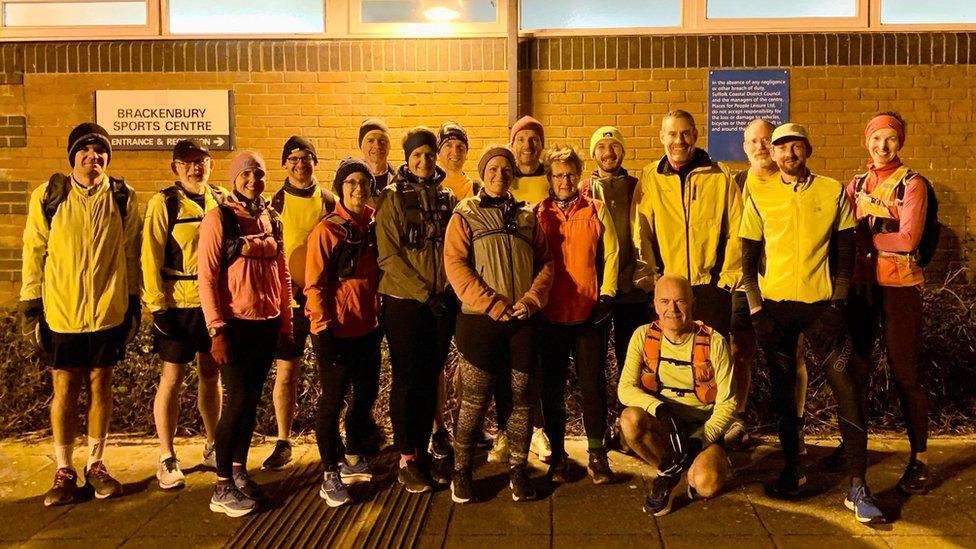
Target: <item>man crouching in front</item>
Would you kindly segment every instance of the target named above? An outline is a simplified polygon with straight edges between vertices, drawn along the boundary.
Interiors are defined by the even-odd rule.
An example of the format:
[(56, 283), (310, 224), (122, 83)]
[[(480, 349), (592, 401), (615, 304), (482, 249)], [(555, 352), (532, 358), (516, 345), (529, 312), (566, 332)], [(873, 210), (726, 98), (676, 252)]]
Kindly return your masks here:
[(730, 465), (722, 443), (724, 431), (731, 423), (736, 404), (729, 350), (724, 337), (704, 324), (693, 321), (693, 298), (691, 285), (686, 278), (667, 274), (657, 281), (654, 292), (654, 305), (658, 320), (638, 328), (632, 336), (618, 387), (618, 398), (627, 408), (620, 414), (621, 429), (627, 443), (639, 457), (658, 468), (651, 492), (645, 500), (644, 511), (660, 517), (670, 512), (677, 487), (686, 474), (689, 497), (713, 497), (719, 493), (730, 476)]

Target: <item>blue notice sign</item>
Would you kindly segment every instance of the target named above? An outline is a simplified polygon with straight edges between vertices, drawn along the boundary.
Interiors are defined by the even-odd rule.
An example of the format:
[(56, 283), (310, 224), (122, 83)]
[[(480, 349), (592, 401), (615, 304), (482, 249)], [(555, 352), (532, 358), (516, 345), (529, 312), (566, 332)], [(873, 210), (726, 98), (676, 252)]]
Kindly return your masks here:
[(747, 159), (742, 147), (744, 129), (749, 122), (757, 118), (762, 118), (776, 125), (789, 121), (789, 71), (785, 69), (764, 70), (711, 70), (709, 77), (708, 116), (708, 151), (713, 160), (724, 161), (742, 161)]

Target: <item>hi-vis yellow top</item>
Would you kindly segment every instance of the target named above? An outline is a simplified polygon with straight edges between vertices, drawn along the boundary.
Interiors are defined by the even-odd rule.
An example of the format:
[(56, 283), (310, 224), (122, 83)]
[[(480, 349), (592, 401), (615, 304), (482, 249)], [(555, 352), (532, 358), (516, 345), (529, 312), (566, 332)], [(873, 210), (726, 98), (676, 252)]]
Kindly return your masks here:
[(140, 220), (135, 192), (129, 187), (129, 201), (124, 223), (110, 188), (107, 174), (87, 189), (73, 180), (67, 198), (61, 203), (48, 228), (41, 205), (48, 183), (43, 184), (32, 192), (28, 204), (28, 216), (23, 235), (23, 256), (21, 301), (43, 298), (45, 318), (51, 330), (60, 333), (87, 333), (111, 328), (123, 323), (130, 294), (137, 295), (140, 287), (139, 249)]

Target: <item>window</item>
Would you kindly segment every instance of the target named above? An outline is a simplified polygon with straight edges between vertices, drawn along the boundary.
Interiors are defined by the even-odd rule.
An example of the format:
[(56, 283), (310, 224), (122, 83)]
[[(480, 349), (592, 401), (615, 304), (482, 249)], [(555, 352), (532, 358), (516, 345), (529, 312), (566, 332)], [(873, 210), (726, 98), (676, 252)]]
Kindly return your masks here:
[(147, 4), (143, 1), (129, 1), (127, 2), (52, 2), (48, 3), (30, 2), (8, 2), (3, 4), (3, 22), (6, 27), (58, 27), (122, 25), (146, 25), (148, 21)]
[(362, 0), (361, 22), (366, 23), (414, 23), (437, 22), (491, 23), (497, 20), (496, 2), (492, 0), (442, 1), (430, 0)]
[(956, 0), (927, 0), (923, 3), (916, 0), (881, 0), (880, 21), (882, 25), (957, 24), (976, 23), (976, 2), (963, 2)]
[(760, 19), (856, 17), (858, 0), (819, 0), (815, 2), (784, 2), (780, 0), (753, 0), (746, 2), (739, 0), (707, 0), (707, 8), (706, 15), (708, 19)]
[(324, 1), (320, 0), (278, 0), (271, 2), (264, 0), (210, 0), (204, 3), (197, 0), (169, 0), (169, 32), (176, 35), (253, 34), (271, 34), (276, 35), (299, 34), (319, 34), (325, 31)]
[(670, 28), (681, 27), (682, 19), (681, 0), (561, 0), (557, 2), (550, 0), (521, 0), (520, 25), (523, 30), (566, 29), (623, 28), (651, 27), (656, 28)]

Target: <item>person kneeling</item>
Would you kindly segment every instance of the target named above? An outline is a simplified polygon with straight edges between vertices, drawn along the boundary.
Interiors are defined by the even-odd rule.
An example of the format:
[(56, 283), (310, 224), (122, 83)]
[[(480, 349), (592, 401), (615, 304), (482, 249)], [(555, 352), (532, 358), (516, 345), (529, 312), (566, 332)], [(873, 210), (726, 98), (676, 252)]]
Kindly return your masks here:
[(670, 513), (677, 485), (686, 474), (689, 496), (713, 497), (721, 491), (731, 474), (728, 458), (721, 443), (724, 432), (731, 423), (736, 404), (729, 351), (723, 336), (702, 323), (693, 321), (693, 296), (689, 280), (675, 275), (666, 275), (658, 280), (654, 292), (654, 306), (659, 320), (638, 328), (632, 336), (618, 387), (618, 397), (626, 407), (621, 416), (621, 430), (627, 444), (640, 457), (658, 469), (651, 491), (645, 501), (644, 510), (658, 517)]

